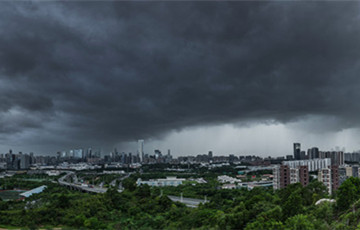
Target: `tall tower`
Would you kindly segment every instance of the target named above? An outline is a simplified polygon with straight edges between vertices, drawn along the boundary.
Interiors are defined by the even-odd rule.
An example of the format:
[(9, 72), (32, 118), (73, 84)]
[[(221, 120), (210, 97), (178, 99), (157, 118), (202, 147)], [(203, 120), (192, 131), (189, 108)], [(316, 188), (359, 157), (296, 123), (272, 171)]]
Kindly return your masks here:
[(140, 162), (143, 162), (144, 160), (144, 149), (143, 151), (144, 145), (144, 140), (138, 140), (138, 153), (137, 151), (139, 158), (140, 156)]
[(296, 160), (300, 160), (300, 157), (301, 147), (300, 143), (294, 143), (294, 159)]

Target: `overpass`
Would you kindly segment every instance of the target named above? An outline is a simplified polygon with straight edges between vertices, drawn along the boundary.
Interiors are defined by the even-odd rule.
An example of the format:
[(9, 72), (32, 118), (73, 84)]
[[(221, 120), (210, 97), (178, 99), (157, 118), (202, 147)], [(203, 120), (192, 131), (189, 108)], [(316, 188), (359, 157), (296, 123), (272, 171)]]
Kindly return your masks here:
[[(107, 190), (107, 188), (103, 188), (98, 186), (93, 186), (89, 187), (74, 183), (70, 183), (65, 181), (68, 177), (76, 176), (76, 174), (75, 173), (70, 171), (66, 171), (67, 174), (60, 178), (58, 181), (59, 184), (73, 190), (76, 190), (89, 193), (105, 193)], [(168, 198), (172, 200), (173, 202), (177, 202), (184, 203), (187, 207), (196, 208), (200, 203), (204, 203), (208, 202), (205, 196), (205, 200), (189, 198), (185, 198), (181, 196), (180, 197), (176, 196), (170, 196), (169, 194)], [(124, 179), (128, 177), (130, 175), (128, 175), (120, 179)], [(119, 188), (118, 192), (123, 192)]]
[[(73, 172), (69, 171), (67, 171), (65, 176), (61, 177), (58, 181), (59, 184), (73, 190), (76, 190), (89, 193), (105, 193), (107, 190), (107, 188), (102, 188), (98, 186), (86, 186), (76, 183), (71, 183), (64, 181), (68, 178), (77, 175)], [(121, 192), (120, 190), (117, 191)]]

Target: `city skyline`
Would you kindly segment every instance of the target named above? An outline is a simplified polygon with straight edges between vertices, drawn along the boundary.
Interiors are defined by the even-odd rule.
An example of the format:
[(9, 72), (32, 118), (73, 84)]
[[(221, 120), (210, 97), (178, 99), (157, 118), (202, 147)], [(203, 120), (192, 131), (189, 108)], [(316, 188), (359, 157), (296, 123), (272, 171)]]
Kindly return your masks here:
[[(87, 147), (79, 147), (59, 150), (54, 153), (46, 154), (41, 154), (35, 153), (36, 155), (41, 156), (52, 156), (50, 157), (58, 156), (62, 157), (85, 158), (89, 154), (97, 157), (114, 156), (114, 154), (130, 154), (138, 157), (140, 162), (142, 162), (146, 154), (148, 156), (154, 155), (158, 152), (163, 155), (170, 155), (170, 152), (176, 157), (196, 156), (201, 155), (206, 155), (210, 154), (216, 156), (227, 156), (232, 155), (241, 157), (242, 156), (254, 156), (264, 158), (275, 158), (282, 157), (287, 158), (288, 156), (292, 156), (294, 160), (300, 160), (318, 158), (319, 156), (319, 152), (332, 152), (355, 153), (359, 153), (360, 155), (360, 150), (356, 151), (346, 151), (345, 147), (342, 148), (338, 146), (334, 148), (329, 149), (319, 148), (316, 144), (316, 146), (307, 147), (310, 145), (303, 145), (300, 143), (293, 143), (293, 147), (292, 150), (282, 155), (276, 155), (266, 154), (260, 155), (252, 153), (239, 153), (235, 152), (219, 153), (214, 154), (214, 150), (210, 148), (205, 151), (188, 153), (174, 153), (173, 149), (167, 148), (161, 148), (152, 146), (146, 148), (146, 144), (145, 140), (140, 139), (132, 144), (136, 149), (135, 151), (131, 150), (126, 150), (122, 149), (114, 148), (110, 151), (106, 152), (101, 148)], [(11, 154), (30, 154), (34, 155), (34, 151), (25, 151), (14, 149), (10, 149), (0, 153), (2, 155), (10, 153)]]
[(107, 152), (116, 147), (135, 153), (133, 142), (144, 138), (148, 147), (157, 146), (164, 149), (172, 149), (174, 154), (204, 153), (209, 150), (223, 154), (231, 153), (281, 156), (292, 152), (287, 143), (299, 142), (325, 149), (345, 146), (348, 153), (360, 149), (360, 120), (358, 116), (360, 91), (358, 52), (360, 36), (359, 19), (359, 2), (230, 2), (9, 2), (1, 2), (0, 39), (0, 153), (11, 149), (28, 150), (40, 154), (53, 153), (78, 146), (97, 146)]

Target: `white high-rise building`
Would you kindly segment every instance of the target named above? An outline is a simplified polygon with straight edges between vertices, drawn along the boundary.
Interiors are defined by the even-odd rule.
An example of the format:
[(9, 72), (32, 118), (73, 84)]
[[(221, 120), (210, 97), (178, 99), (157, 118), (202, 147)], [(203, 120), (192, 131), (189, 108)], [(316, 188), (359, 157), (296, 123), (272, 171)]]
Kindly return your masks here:
[(140, 162), (143, 162), (144, 160), (144, 140), (138, 140), (138, 153), (137, 151), (139, 158), (140, 156)]
[(330, 194), (332, 193), (332, 180), (331, 169), (329, 168), (323, 168), (318, 171), (318, 181), (322, 182), (325, 186)]

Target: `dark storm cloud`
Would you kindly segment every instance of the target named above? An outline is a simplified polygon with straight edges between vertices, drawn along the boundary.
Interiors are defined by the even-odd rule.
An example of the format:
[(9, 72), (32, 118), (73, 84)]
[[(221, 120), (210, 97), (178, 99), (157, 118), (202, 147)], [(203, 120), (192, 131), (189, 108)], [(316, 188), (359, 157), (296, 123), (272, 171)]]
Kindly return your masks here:
[(89, 145), (110, 145), (118, 142), (159, 135), (169, 130), (192, 126), (244, 121), (268, 121), (287, 122), (315, 115), (335, 116), (342, 128), (359, 125), (358, 114), (360, 93), (359, 89), (360, 51), (359, 2), (324, 2), (320, 3), (282, 2), (265, 3), (233, 2), (180, 2), (151, 3), (139, 2), (67, 2), (2, 2), (0, 9), (0, 110), (1, 138), (11, 143), (12, 135), (25, 133), (23, 145), (41, 143), (69, 146), (76, 144)]

